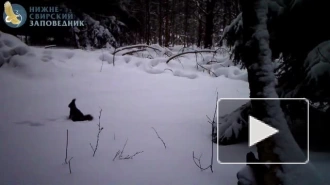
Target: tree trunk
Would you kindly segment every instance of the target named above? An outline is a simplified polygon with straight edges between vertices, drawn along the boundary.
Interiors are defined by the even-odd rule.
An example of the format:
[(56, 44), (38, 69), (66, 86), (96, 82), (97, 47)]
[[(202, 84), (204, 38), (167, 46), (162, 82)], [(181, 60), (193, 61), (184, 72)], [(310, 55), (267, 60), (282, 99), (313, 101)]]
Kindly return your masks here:
[[(251, 1), (242, 0), (243, 35), (244, 45), (242, 56), (242, 60), (247, 67), (251, 98), (279, 98), (275, 88), (275, 79), (274, 68), (271, 59), (271, 51), (269, 47), (269, 34), (267, 28), (267, 24), (268, 4), (266, 0), (249, 0)], [(252, 110), (251, 115), (275, 128), (279, 129), (279, 133), (257, 144), (258, 157), (261, 162), (280, 162), (282, 158), (287, 160), (285, 162), (296, 160), (307, 159), (295, 141), (290, 131), (279, 101), (265, 100), (252, 101), (251, 100)], [(261, 177), (262, 184), (268, 185), (293, 184), (322, 184), (315, 171), (309, 164), (301, 165), (289, 165), (271, 164)]]
[(166, 7), (166, 11), (165, 15), (166, 13), (165, 28), (165, 44), (164, 42), (165, 47), (169, 47), (169, 38), (170, 40), (169, 35), (170, 37), (169, 32), (169, 15), (170, 17), (169, 12), (169, 0), (166, 0), (165, 9)]
[(163, 23), (163, 18), (162, 7), (163, 5), (162, 0), (159, 0), (159, 14), (158, 12), (159, 20), (159, 29), (158, 38), (159, 42), (158, 40), (160, 46), (162, 46), (162, 35), (163, 27), (162, 29)]
[[(266, 0), (252, 0), (248, 1), (242, 0), (243, 12), (242, 14), (243, 18), (243, 36), (245, 45), (243, 51), (242, 60), (247, 67), (248, 71), (248, 80), (250, 88), (250, 98), (278, 98), (275, 88), (275, 77), (271, 61), (271, 52), (268, 44), (269, 34), (267, 28), (267, 18), (268, 6)], [(287, 124), (280, 106), (279, 101), (269, 101), (265, 100), (263, 101), (251, 101), (252, 107), (252, 115), (260, 120), (267, 120), (266, 123), (272, 126), (283, 124)], [(278, 155), (274, 151), (276, 144), (280, 144), (271, 138), (257, 144), (259, 160), (263, 162), (269, 161), (270, 162), (276, 162), (280, 161)], [(281, 184), (281, 180), (277, 177), (276, 173), (281, 169), (281, 165), (271, 165), (269, 169), (265, 174), (263, 178), (263, 184), (272, 185), (277, 185)]]
[(171, 36), (171, 41), (173, 47), (175, 45), (174, 41), (175, 43), (176, 26), (175, 21), (176, 23), (175, 18), (175, 14), (176, 0), (172, 0), (171, 15), (171, 26), (172, 24), (171, 33), (172, 33)]
[(150, 43), (150, 4), (149, 0), (145, 0), (146, 6), (146, 13), (145, 11), (146, 15), (146, 34), (145, 39), (148, 46)]
[(222, 27), (224, 30), (227, 25), (227, 20), (226, 16), (228, 11), (226, 7), (227, 3), (225, 2), (228, 0), (222, 0), (222, 5), (224, 8), (223, 9), (223, 13), (222, 20), (223, 18), (222, 23)]
[(198, 37), (197, 42), (197, 46), (200, 47), (201, 47), (202, 38), (203, 30), (203, 25), (202, 18), (201, 14), (202, 16), (202, 12), (199, 8), (198, 13), (198, 32), (197, 39)]
[(188, 45), (188, 37), (187, 33), (188, 27), (188, 22), (189, 6), (189, 0), (185, 0), (185, 15), (184, 30), (184, 47), (187, 47)]
[(206, 18), (205, 32), (204, 39), (204, 48), (211, 48), (213, 43), (212, 44), (212, 39), (214, 24), (213, 19), (214, 21), (214, 12), (215, 2), (217, 1), (213, 0), (209, 0), (211, 1), (207, 1), (206, 6), (206, 13), (207, 11)]

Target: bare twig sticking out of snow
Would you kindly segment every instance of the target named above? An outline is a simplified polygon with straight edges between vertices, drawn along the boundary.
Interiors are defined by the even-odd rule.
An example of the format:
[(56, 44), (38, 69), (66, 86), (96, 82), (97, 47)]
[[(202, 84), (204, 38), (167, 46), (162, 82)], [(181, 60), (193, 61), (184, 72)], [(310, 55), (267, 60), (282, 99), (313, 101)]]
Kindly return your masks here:
[[(201, 163), (201, 159), (202, 153), (201, 156), (198, 158), (196, 158), (193, 151), (193, 160), (197, 167), (198, 167), (202, 170), (201, 171), (207, 170), (206, 169), (210, 168), (210, 169), (213, 174), (213, 161), (214, 155), (213, 157), (214, 149), (214, 144), (211, 138), (211, 145), (212, 143), (211, 152), (211, 163), (208, 167), (204, 168), (202, 168)], [(213, 119), (212, 121), (209, 117), (209, 116), (206, 115), (207, 119), (208, 117), (208, 121), (212, 126), (212, 136), (215, 130), (215, 129), (214, 125), (217, 123), (215, 121), (217, 108), (218, 106), (218, 91), (217, 93), (216, 99), (216, 103)], [(196, 161), (197, 159), (198, 163)]]
[(104, 60), (105, 55), (104, 57), (103, 49), (101, 50), (102, 52), (102, 62), (100, 70), (100, 72), (102, 72)]
[(66, 147), (66, 151), (65, 164), (69, 163), (67, 161), (67, 159), (68, 145), (68, 128), (67, 130), (67, 134)]
[(93, 151), (93, 157), (94, 157), (97, 150), (98, 149), (99, 139), (100, 134), (103, 129), (103, 127), (101, 127), (101, 123), (100, 119), (101, 121), (102, 109), (100, 109), (99, 118), (98, 128), (97, 141), (94, 149), (94, 147), (93, 147), (91, 143), (90, 144), (91, 147)]
[(216, 114), (218, 103), (218, 98), (219, 100), (218, 96), (218, 92), (215, 94), (217, 94), (216, 98), (216, 102), (214, 114), (212, 121), (208, 115), (205, 116), (208, 118), (208, 122), (214, 126), (214, 124), (216, 124), (215, 120), (216, 116)]
[(128, 140), (129, 139), (127, 139), (122, 149), (123, 150), (118, 150), (114, 158), (113, 157), (113, 161), (118, 157), (119, 160), (132, 159), (133, 159), (133, 157), (139, 154), (144, 152), (145, 151), (141, 151), (134, 153), (136, 154), (130, 155), (126, 155), (128, 156), (123, 157), (123, 153), (127, 144)]
[[(197, 59), (197, 55), (198, 53), (196, 53), (195, 54), (196, 58), (196, 62), (197, 70), (199, 65), (202, 69), (203, 69), (207, 71), (208, 71), (208, 72), (211, 76), (211, 72), (216, 78), (217, 76), (217, 75), (209, 69), (206, 68), (198, 63)], [(203, 59), (204, 60), (202, 53), (199, 53), (201, 56)]]
[(73, 157), (72, 156), (68, 162), (69, 163), (69, 167), (70, 175), (72, 173), (71, 168), (71, 163), (70, 162)]
[(201, 65), (197, 62), (196, 61), (197, 66), (198, 66), (209, 72), (210, 75), (211, 73), (216, 77), (218, 77), (216, 74), (209, 69), (208, 69)]
[(166, 150), (166, 145), (162, 138), (160, 137), (158, 133), (154, 127), (151, 128), (156, 132), (154, 133), (156, 133), (158, 138), (160, 139), (163, 144)]
[(71, 175), (71, 163), (70, 162), (73, 157), (70, 158), (68, 162), (67, 160), (68, 154), (67, 156), (68, 150), (68, 128), (67, 130), (67, 134), (66, 147), (66, 151), (65, 164), (69, 164), (69, 170)]
[(194, 150), (193, 152), (193, 160), (196, 166), (202, 171), (206, 170), (210, 168), (211, 172), (213, 173), (212, 165), (206, 166), (208, 167), (203, 168), (201, 164), (201, 161), (202, 153), (199, 158), (196, 158), (194, 154)]

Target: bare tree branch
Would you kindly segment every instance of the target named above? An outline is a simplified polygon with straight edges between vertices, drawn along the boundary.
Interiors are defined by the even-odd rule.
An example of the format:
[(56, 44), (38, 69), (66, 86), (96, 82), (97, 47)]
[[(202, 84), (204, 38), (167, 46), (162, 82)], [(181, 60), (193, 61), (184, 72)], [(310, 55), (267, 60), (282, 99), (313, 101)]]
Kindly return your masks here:
[[(210, 169), (213, 174), (213, 161), (214, 155), (213, 157), (214, 149), (214, 144), (211, 138), (211, 145), (212, 143), (211, 152), (211, 164), (208, 166), (204, 168), (203, 168), (201, 164), (201, 161), (202, 153), (199, 158), (196, 158), (194, 154), (194, 151), (193, 154), (193, 160), (196, 166), (202, 170), (200, 171), (203, 171), (210, 168)], [(218, 103), (218, 93), (217, 91), (216, 102), (215, 110), (214, 114), (213, 119), (212, 121), (206, 114), (207, 119), (208, 117), (208, 121), (212, 126), (212, 136), (214, 131), (215, 127), (214, 129), (214, 124), (216, 124), (215, 120), (216, 116), (216, 111), (218, 106), (217, 101)], [(197, 163), (196, 161), (197, 159)]]
[[(202, 171), (206, 170), (210, 168), (211, 172), (213, 173), (212, 165), (206, 166), (208, 167), (203, 168), (201, 164), (201, 160), (202, 154), (201, 155), (199, 158), (196, 158), (194, 154), (194, 150), (193, 152), (193, 156), (192, 154), (193, 160), (194, 162), (197, 167)], [(197, 163), (196, 161), (197, 159)]]
[(71, 168), (71, 159), (73, 158), (72, 156), (68, 162), (69, 163), (69, 167), (70, 175), (72, 173)]
[(180, 56), (188, 54), (204, 53), (213, 53), (217, 51), (215, 50), (202, 50), (198, 51), (191, 51), (183, 52), (173, 56), (168, 59), (167, 59), (166, 63), (170, 63), (168, 62)]
[(66, 147), (66, 151), (65, 164), (67, 164), (67, 160), (68, 146), (68, 128), (67, 130), (67, 134)]
[(137, 44), (139, 45), (124, 46), (126, 47), (117, 48), (112, 54), (114, 55), (119, 52), (127, 49), (140, 48), (150, 48), (156, 51), (161, 52), (161, 50), (157, 48), (144, 44)]
[(158, 133), (154, 127), (151, 128), (156, 132), (154, 133), (156, 133), (158, 138), (160, 139), (163, 144), (166, 150), (166, 145), (162, 138), (160, 137)]
[(93, 151), (93, 157), (94, 157), (97, 150), (98, 149), (99, 139), (100, 134), (103, 129), (103, 127), (101, 127), (101, 123), (100, 119), (101, 121), (102, 109), (100, 109), (99, 116), (98, 130), (97, 139), (96, 143), (95, 148), (93, 147), (91, 143), (90, 144), (91, 147)]
[(146, 49), (136, 49), (138, 50), (129, 51), (125, 53), (122, 54), (122, 56), (129, 55), (131, 55), (138, 52), (146, 51)]
[(122, 149), (123, 150), (118, 150), (114, 158), (113, 157), (113, 162), (117, 157), (117, 159), (121, 160), (130, 159), (134, 159), (132, 158), (139, 154), (144, 152), (145, 151), (141, 151), (134, 153), (136, 154), (130, 155), (128, 155), (124, 157), (123, 156), (124, 151), (128, 141), (128, 139), (127, 139)]
[(200, 11), (207, 15), (209, 13), (207, 11), (200, 6), (200, 2), (196, 1), (198, 0), (193, 0), (193, 1), (199, 10), (202, 10)]

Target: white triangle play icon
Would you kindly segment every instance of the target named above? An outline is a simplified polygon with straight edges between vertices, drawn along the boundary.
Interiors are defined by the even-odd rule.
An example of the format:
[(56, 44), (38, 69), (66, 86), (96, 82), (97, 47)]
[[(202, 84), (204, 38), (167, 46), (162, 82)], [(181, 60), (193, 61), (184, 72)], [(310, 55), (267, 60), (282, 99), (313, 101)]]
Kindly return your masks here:
[(251, 116), (249, 116), (249, 147), (250, 147), (256, 144), (273, 135), (279, 132), (279, 130), (269, 126), (261, 121)]

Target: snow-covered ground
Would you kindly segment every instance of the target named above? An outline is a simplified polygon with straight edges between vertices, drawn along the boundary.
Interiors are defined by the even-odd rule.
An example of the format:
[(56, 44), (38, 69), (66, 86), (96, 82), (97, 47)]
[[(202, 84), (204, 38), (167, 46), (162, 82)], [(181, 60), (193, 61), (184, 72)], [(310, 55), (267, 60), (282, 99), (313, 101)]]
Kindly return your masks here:
[[(210, 170), (201, 171), (193, 162), (192, 152), (201, 157), (201, 163), (204, 168), (210, 164), (211, 148), (211, 127), (205, 115), (213, 116), (216, 95), (217, 91), (220, 97), (236, 98), (248, 97), (249, 91), (246, 81), (246, 72), (232, 66), (228, 68), (216, 64), (209, 66), (219, 77), (213, 77), (202, 69), (196, 69), (195, 54), (165, 63), (167, 57), (161, 56), (152, 59), (130, 56), (116, 56), (115, 66), (112, 65), (112, 55), (106, 50), (89, 51), (60, 49), (48, 49), (27, 47), (11, 36), (0, 32), (0, 64), (5, 61), (0, 70), (0, 184), (30, 185), (35, 184), (95, 184), (138, 185), (145, 184), (170, 185), (196, 184), (232, 185), (237, 183), (236, 174), (244, 165), (219, 165), (214, 158), (213, 174)], [(94, 115), (94, 120), (90, 122), (73, 122), (66, 119), (69, 113), (68, 103), (75, 97), (78, 108), (84, 113)], [(311, 160), (324, 177), (330, 168), (329, 154), (311, 153)], [(243, 144), (228, 146), (220, 146), (220, 151), (228, 155), (245, 155), (241, 149)], [(142, 151), (131, 159), (123, 160), (113, 160), (118, 150), (122, 149), (127, 140), (127, 144), (123, 153), (123, 157)], [(100, 109), (102, 109), (100, 121), (103, 129), (100, 135), (98, 148), (94, 157), (90, 144), (95, 147), (97, 138)], [(70, 174), (68, 164), (64, 164), (66, 147), (66, 133), (69, 129), (68, 160), (72, 157), (71, 164), (72, 174)], [(228, 56), (216, 57), (228, 65)], [(152, 128), (156, 130), (165, 143), (165, 147)]]

